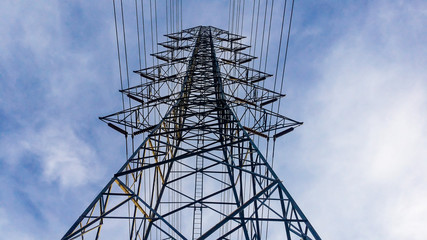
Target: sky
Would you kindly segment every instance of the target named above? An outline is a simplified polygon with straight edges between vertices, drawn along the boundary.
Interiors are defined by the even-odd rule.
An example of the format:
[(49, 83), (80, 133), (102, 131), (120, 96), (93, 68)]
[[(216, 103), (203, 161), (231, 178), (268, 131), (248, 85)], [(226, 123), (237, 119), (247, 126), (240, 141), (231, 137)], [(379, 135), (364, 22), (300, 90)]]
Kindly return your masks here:
[[(324, 239), (424, 239), (427, 234), (427, 120), (427, 47), (425, 43), (427, 36), (427, 2), (420, 0), (407, 1), (389, 0), (368, 1), (296, 0), (285, 80), (286, 99), (281, 107), (287, 116), (304, 122), (303, 126), (280, 139), (274, 169), (319, 234)], [(95, 196), (124, 162), (124, 142), (121, 136), (99, 121), (98, 117), (117, 111), (121, 106), (120, 89), (115, 40), (112, 2), (72, 1), (5, 1), (0, 2), (0, 230), (5, 239), (58, 239), (63, 235)], [(200, 25), (227, 27), (228, 1), (207, 1), (183, 0), (184, 28)]]

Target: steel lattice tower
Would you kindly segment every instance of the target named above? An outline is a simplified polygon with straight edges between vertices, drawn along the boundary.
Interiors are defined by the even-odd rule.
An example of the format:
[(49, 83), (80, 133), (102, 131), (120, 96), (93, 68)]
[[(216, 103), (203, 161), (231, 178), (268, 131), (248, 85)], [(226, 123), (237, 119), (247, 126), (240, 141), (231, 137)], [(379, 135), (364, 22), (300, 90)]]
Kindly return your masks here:
[[(291, 131), (301, 123), (275, 113), (264, 107), (284, 96), (257, 84), (272, 75), (242, 65), (256, 58), (241, 52), (250, 46), (237, 42), (244, 37), (213, 27), (201, 26), (166, 35), (170, 40), (160, 44), (168, 50), (153, 55), (166, 63), (134, 71), (147, 81), (121, 91), (139, 105), (101, 118), (111, 127), (123, 134), (135, 137), (141, 134), (145, 138), (125, 163), (67, 232), (62, 239), (96, 239), (100, 238), (163, 239), (321, 239), (277, 176), (252, 139), (254, 135), (263, 138), (277, 138)], [(155, 125), (147, 117), (151, 111), (163, 112), (163, 118)], [(121, 230), (128, 236), (118, 235)]]

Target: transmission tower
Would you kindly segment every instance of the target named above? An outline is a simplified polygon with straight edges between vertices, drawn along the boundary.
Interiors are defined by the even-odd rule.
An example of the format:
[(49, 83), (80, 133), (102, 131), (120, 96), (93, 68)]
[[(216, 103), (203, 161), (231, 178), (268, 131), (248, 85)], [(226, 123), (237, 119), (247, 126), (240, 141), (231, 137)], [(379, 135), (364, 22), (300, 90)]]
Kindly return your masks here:
[[(159, 44), (168, 50), (152, 55), (165, 63), (135, 71), (145, 81), (120, 91), (138, 105), (128, 109), (100, 118), (117, 131), (133, 139), (143, 136), (143, 141), (61, 239), (277, 239), (321, 239), (318, 235), (256, 145), (252, 138), (275, 139), (291, 131), (302, 123), (275, 113), (266, 107), (284, 96), (262, 87), (259, 83), (272, 75), (242, 65), (256, 58), (242, 52), (250, 46), (239, 42), (243, 37), (214, 27), (200, 26), (167, 35), (169, 41)], [(153, 110), (164, 116), (156, 123), (147, 118)]]

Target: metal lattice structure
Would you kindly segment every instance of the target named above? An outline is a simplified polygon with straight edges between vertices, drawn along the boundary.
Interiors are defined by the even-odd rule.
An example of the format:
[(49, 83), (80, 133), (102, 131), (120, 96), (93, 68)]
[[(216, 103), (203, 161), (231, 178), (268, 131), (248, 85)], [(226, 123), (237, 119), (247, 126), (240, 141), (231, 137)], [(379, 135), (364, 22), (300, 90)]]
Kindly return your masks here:
[[(143, 141), (68, 231), (62, 239), (226, 239), (321, 239), (253, 141), (254, 136), (269, 139), (279, 137), (291, 131), (301, 123), (273, 112), (265, 107), (284, 96), (257, 84), (272, 75), (242, 65), (256, 58), (242, 52), (250, 46), (238, 42), (244, 37), (213, 27), (200, 26), (165, 36), (171, 40), (159, 44), (168, 50), (152, 55), (165, 63), (136, 71), (146, 81), (121, 91), (137, 106), (100, 118), (112, 128), (125, 135), (129, 135), (133, 138), (143, 136)], [(156, 123), (146, 117), (154, 110), (164, 116)]]

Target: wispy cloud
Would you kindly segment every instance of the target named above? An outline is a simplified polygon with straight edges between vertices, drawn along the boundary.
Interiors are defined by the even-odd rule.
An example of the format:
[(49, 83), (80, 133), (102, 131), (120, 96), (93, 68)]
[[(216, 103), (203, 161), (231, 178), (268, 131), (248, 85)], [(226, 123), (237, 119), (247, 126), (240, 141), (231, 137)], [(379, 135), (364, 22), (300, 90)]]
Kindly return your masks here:
[[(421, 22), (425, 21), (426, 4), (419, 2), (410, 6), (405, 3), (380, 1), (358, 8), (352, 3), (347, 7), (353, 9), (354, 15), (351, 19), (341, 19), (340, 32), (332, 29), (333, 35), (320, 35), (334, 26), (314, 26), (321, 29), (306, 35), (325, 48), (312, 58), (304, 57), (309, 69), (314, 68), (310, 81), (303, 80), (309, 90), (302, 93), (294, 104), (304, 111), (299, 111), (292, 107), (305, 121), (304, 127), (299, 129), (297, 143), (282, 155), (286, 160), (280, 164), (289, 169), (283, 174), (289, 181), (290, 188), (323, 238), (328, 239), (400, 239), (404, 238), (423, 239), (427, 233), (421, 226), (425, 224), (427, 194), (426, 185), (427, 157), (426, 125), (427, 84), (425, 80), (427, 59), (425, 54), (427, 49), (422, 39), (427, 37)], [(296, 89), (301, 81), (289, 84)], [(330, 44), (324, 45), (327, 38)]]
[[(4, 236), (10, 239), (43, 239), (56, 238), (62, 234), (70, 223), (79, 214), (67, 215), (81, 210), (83, 203), (75, 205), (70, 203), (82, 201), (87, 204), (99, 188), (99, 182), (104, 182), (111, 168), (117, 168), (125, 158), (120, 154), (122, 143), (101, 124), (97, 124), (97, 116), (108, 112), (116, 106), (115, 96), (119, 96), (116, 90), (119, 85), (112, 70), (115, 65), (114, 34), (112, 30), (110, 6), (103, 6), (99, 8), (90, 8), (91, 3), (62, 3), (55, 1), (37, 3), (29, 1), (15, 2), (2, 1), (0, 9), (0, 33), (2, 37), (0, 44), (0, 78), (0, 116), (2, 120), (0, 124), (0, 167), (2, 192), (0, 195), (1, 217), (6, 220), (0, 223), (0, 227)], [(94, 13), (99, 14), (89, 22)], [(113, 142), (120, 142), (115, 149)], [(100, 59), (112, 59), (100, 63)], [(109, 39), (101, 42), (98, 38)], [(92, 35), (100, 32), (104, 34)], [(97, 26), (86, 27), (93, 24)]]
[[(60, 185), (67, 187), (77, 187), (92, 181), (98, 177), (90, 172), (99, 172), (99, 161), (95, 161), (95, 153), (91, 146), (77, 136), (75, 132), (68, 126), (58, 126), (54, 123), (44, 127), (37, 131), (28, 130), (30, 132), (19, 133), (19, 137), (13, 139), (14, 147), (19, 149), (19, 153), (32, 155), (39, 160), (43, 171), (43, 179), (49, 182), (59, 181)], [(16, 161), (23, 157), (18, 155), (15, 159)]]

